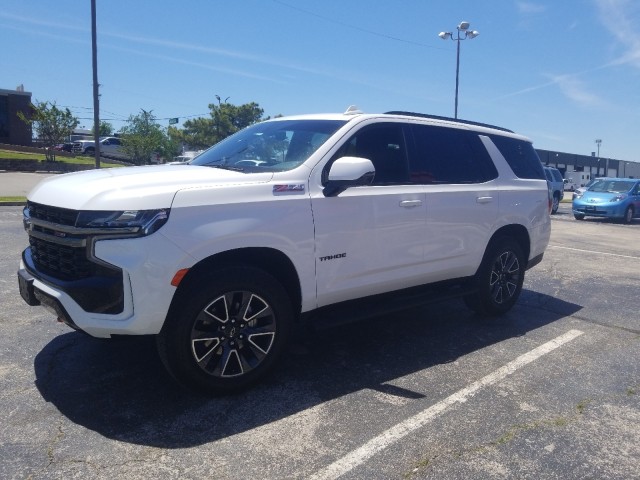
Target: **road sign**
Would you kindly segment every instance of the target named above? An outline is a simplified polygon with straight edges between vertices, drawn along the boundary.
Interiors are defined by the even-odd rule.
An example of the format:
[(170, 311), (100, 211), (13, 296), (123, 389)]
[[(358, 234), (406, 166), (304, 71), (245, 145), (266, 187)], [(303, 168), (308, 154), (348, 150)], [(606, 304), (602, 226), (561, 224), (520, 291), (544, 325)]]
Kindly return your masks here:
[(178, 123), (179, 119), (180, 118), (170, 118), (169, 121), (169, 125), (176, 124)]

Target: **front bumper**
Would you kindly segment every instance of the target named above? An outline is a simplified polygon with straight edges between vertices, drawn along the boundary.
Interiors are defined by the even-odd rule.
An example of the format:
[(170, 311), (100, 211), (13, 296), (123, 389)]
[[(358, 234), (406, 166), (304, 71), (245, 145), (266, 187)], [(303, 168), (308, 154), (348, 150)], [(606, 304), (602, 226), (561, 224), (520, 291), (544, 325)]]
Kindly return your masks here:
[[(99, 241), (95, 243), (95, 256), (119, 269), (118, 288), (121, 292), (120, 298), (107, 292), (115, 287), (103, 279), (89, 278), (67, 282), (48, 276), (30, 263), (29, 248), (24, 252), (18, 273), (18, 280), (22, 297), (28, 305), (41, 305), (70, 327), (83, 331), (94, 337), (108, 338), (112, 335), (143, 335), (160, 333), (176, 289), (169, 283), (177, 270), (191, 266), (192, 259), (158, 232), (147, 237)], [(118, 302), (118, 309), (112, 308)]]
[(625, 205), (620, 202), (596, 203), (590, 203), (577, 201), (573, 200), (572, 209), (574, 215), (579, 215), (600, 217), (613, 218), (623, 218), (625, 211)]

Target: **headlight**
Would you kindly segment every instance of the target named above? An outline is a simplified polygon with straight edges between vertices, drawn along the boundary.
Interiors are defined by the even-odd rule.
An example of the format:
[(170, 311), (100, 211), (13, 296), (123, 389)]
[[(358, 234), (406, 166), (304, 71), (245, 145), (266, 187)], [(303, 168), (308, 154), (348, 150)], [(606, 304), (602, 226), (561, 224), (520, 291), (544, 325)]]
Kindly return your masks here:
[(618, 202), (623, 200), (627, 198), (627, 195), (625, 194), (619, 194), (615, 196), (609, 201), (614, 202)]
[(83, 228), (114, 229), (114, 233), (119, 230), (127, 231), (132, 234), (136, 235), (149, 235), (155, 232), (167, 222), (169, 215), (169, 209), (159, 209), (155, 210), (137, 210), (115, 211), (81, 211), (76, 222), (76, 227)]

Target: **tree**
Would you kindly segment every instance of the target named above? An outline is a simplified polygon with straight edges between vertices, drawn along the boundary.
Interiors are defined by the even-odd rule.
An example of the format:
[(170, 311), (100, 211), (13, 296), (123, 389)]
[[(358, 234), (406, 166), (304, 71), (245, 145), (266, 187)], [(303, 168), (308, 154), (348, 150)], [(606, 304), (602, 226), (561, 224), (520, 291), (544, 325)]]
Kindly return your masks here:
[(209, 147), (241, 129), (265, 119), (262, 116), (264, 111), (257, 103), (253, 102), (242, 105), (235, 105), (228, 103), (226, 98), (223, 102), (216, 94), (217, 103), (208, 104), (211, 118), (196, 118), (185, 121), (182, 130), (173, 127), (169, 128), (168, 134), (175, 142), (189, 145), (192, 149), (203, 149)]
[(62, 110), (58, 108), (54, 102), (37, 102), (31, 106), (33, 107), (29, 116), (25, 116), (22, 112), (18, 112), (18, 117), (34, 129), (38, 138), (42, 141), (47, 149), (45, 158), (49, 161), (55, 161), (55, 152), (51, 147), (64, 142), (66, 138), (72, 134), (74, 130), (79, 124), (79, 120), (73, 116), (68, 108)]
[(140, 165), (150, 163), (153, 156), (158, 155), (163, 155), (168, 146), (168, 139), (160, 125), (156, 122), (156, 118), (151, 111), (146, 111), (141, 108), (141, 113), (137, 115), (131, 115), (127, 121), (127, 126), (123, 127), (121, 131), (122, 144), (124, 152), (132, 159), (133, 163)]
[[(107, 136), (112, 136), (113, 134), (114, 128), (113, 130), (113, 125), (105, 121), (100, 121), (99, 131), (99, 135), (100, 137)], [(96, 127), (92, 127), (91, 131), (93, 135), (95, 128)]]
[(213, 122), (211, 118), (200, 118), (186, 120), (183, 125), (183, 129), (179, 129), (174, 127), (169, 127), (168, 131), (169, 137), (179, 144), (185, 144), (196, 150), (207, 148), (215, 143), (214, 139)]

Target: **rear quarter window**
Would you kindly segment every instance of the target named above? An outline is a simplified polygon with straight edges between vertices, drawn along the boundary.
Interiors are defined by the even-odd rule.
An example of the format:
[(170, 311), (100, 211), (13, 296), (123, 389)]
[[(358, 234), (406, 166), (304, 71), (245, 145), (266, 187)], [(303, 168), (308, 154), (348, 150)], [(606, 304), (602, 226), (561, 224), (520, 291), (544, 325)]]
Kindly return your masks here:
[(412, 125), (413, 141), (413, 147), (410, 158), (412, 183), (466, 184), (487, 182), (497, 177), (498, 173), (492, 161), (477, 134), (460, 129), (456, 129), (426, 125)]
[(495, 135), (489, 136), (493, 142), (500, 151), (517, 177), (525, 179), (540, 179), (545, 180), (545, 174), (539, 157), (532, 144), (526, 141)]

